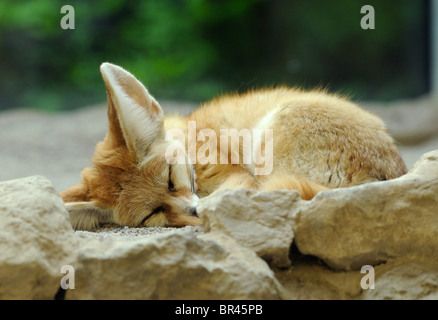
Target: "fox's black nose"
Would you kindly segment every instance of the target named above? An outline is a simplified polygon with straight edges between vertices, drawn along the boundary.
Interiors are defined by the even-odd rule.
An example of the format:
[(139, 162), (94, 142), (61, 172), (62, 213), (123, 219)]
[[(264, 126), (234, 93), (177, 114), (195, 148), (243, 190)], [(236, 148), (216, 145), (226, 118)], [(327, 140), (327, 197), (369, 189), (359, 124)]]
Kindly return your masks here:
[(190, 214), (194, 216), (198, 217), (196, 209), (196, 207), (192, 207), (190, 210)]

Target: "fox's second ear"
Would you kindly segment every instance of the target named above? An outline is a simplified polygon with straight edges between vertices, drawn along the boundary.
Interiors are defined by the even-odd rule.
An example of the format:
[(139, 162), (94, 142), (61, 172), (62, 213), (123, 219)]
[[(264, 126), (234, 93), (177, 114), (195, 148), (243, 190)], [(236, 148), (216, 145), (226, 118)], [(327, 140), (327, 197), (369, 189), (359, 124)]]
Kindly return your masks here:
[(139, 160), (143, 158), (150, 144), (160, 137), (164, 138), (163, 111), (160, 105), (142, 84), (132, 74), (120, 67), (109, 63), (103, 63), (100, 68), (107, 92), (108, 100), (108, 104), (109, 136), (116, 142), (125, 144), (131, 151), (135, 152)]
[(70, 220), (74, 230), (89, 230), (97, 227), (102, 224), (109, 223), (116, 223), (113, 211), (107, 208), (96, 206), (94, 202), (73, 202), (65, 204), (67, 210), (70, 216)]

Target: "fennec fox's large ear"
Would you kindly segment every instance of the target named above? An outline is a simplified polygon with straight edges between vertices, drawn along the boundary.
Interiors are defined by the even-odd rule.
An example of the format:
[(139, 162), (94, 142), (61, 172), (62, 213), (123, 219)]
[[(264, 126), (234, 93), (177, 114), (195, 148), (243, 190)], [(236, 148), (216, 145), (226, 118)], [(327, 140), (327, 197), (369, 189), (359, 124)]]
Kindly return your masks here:
[(163, 116), (163, 112), (161, 107), (155, 99), (151, 96), (147, 90), (132, 74), (120, 67), (109, 63), (103, 63), (100, 68), (101, 73), (105, 84), (108, 100), (108, 112), (109, 128), (107, 137), (113, 144), (117, 145), (124, 144), (130, 151), (135, 152), (138, 161), (141, 161), (145, 156), (149, 147), (157, 138), (164, 137)]

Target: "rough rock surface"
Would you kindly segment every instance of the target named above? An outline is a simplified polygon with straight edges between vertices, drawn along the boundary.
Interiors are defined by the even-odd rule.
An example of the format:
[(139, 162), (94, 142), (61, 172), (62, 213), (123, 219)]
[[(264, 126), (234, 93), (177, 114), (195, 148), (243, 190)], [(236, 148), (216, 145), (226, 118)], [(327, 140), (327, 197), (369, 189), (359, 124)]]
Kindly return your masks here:
[(171, 232), (137, 240), (121, 240), (103, 245), (98, 242), (90, 242), (81, 249), (76, 270), (76, 289), (68, 292), (67, 299), (235, 299), (279, 299), (279, 285), (268, 265), (251, 251), (237, 245), (234, 240), (223, 235), (219, 236), (205, 235), (199, 237), (189, 230)]
[(237, 240), (239, 244), (251, 249), (272, 266), (281, 267), (289, 267), (291, 262), (289, 258), (289, 253), (293, 237), (293, 208), (302, 201), (298, 192), (283, 190), (273, 192), (261, 191), (262, 192), (240, 189), (236, 190), (225, 190), (207, 198), (201, 199), (197, 210), (203, 222), (204, 230), (209, 232), (226, 234)]
[(316, 256), (323, 260), (331, 267), (344, 270), (359, 269), (362, 265), (369, 264), (374, 265), (385, 261), (389, 259), (409, 256), (421, 258), (426, 257), (437, 260), (438, 244), (438, 150), (426, 154), (420, 159), (409, 173), (399, 178), (388, 181), (364, 184), (356, 187), (333, 190), (321, 193), (300, 208), (295, 226), (295, 243), (301, 253)]
[(407, 299), (415, 300), (419, 299), (438, 300), (438, 269), (436, 264), (431, 264), (426, 260), (420, 261), (409, 261), (402, 263), (393, 263), (386, 266), (384, 265), (376, 269), (375, 289), (364, 291), (362, 298), (371, 300), (384, 299), (394, 299), (398, 300)]
[(61, 275), (60, 271), (62, 266), (74, 260), (74, 254), (78, 241), (71, 226), (68, 214), (61, 199), (51, 184), (46, 178), (39, 176), (3, 182), (0, 183), (0, 299), (53, 299), (59, 287)]
[[(203, 222), (203, 227), (169, 228), (131, 228), (108, 226), (96, 231), (73, 231), (61, 199), (49, 181), (43, 177), (32, 177), (10, 181), (0, 182), (0, 299), (52, 299), (59, 288), (61, 279), (65, 275), (59, 271), (66, 264), (73, 266), (75, 271), (75, 288), (64, 291), (66, 299), (438, 299), (438, 150), (424, 154), (407, 175), (394, 180), (323, 192), (310, 201), (301, 200), (296, 191), (281, 190), (272, 192), (241, 190), (224, 190), (202, 200), (197, 208)], [(375, 289), (361, 287), (364, 275), (360, 270), (363, 265), (374, 266)]]

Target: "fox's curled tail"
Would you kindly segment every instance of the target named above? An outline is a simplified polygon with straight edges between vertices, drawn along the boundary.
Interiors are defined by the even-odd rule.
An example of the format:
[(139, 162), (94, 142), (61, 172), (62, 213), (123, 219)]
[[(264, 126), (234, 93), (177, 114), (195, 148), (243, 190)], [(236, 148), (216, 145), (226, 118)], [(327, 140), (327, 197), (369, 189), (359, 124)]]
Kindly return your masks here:
[(295, 190), (299, 191), (303, 200), (310, 200), (319, 192), (331, 189), (321, 185), (299, 178), (289, 175), (275, 175), (270, 177), (265, 181), (262, 184), (259, 189), (264, 190), (279, 190), (284, 189)]

